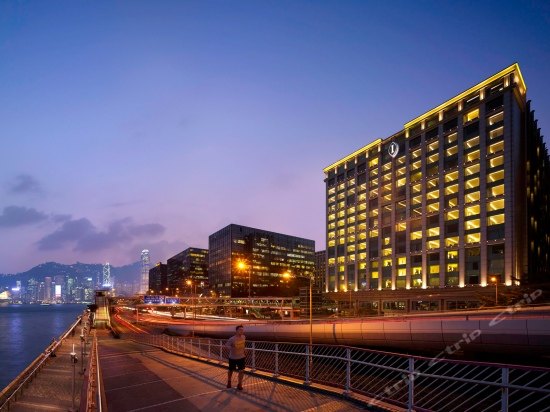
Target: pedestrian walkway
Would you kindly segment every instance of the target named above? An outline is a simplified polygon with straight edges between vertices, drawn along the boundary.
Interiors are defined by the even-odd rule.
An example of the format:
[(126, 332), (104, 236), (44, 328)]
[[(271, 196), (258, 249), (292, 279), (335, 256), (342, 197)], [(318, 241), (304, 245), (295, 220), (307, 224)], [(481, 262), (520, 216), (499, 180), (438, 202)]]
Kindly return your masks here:
[[(84, 378), (81, 372), (81, 343), (80, 334), (84, 327), (85, 321), (74, 328), (74, 333), (69, 333), (55, 352), (55, 356), (51, 356), (37, 375), (9, 407), (9, 411), (20, 412), (63, 411), (74, 410), (78, 410), (80, 399), (80, 392)], [(70, 354), (73, 350), (73, 345), (77, 354), (78, 364), (72, 364)], [(74, 399), (73, 404), (73, 379), (75, 384)]]
[(243, 383), (244, 390), (226, 389), (227, 369), (223, 366), (175, 355), (155, 348), (130, 341), (112, 339), (105, 336), (99, 343), (100, 363), (108, 410), (117, 412), (132, 411), (184, 411), (188, 412), (197, 411), (209, 412), (232, 411), (244, 412), (249, 411), (351, 411), (364, 409), (360, 405), (340, 396), (323, 393), (301, 386), (268, 379), (258, 374), (246, 374)]

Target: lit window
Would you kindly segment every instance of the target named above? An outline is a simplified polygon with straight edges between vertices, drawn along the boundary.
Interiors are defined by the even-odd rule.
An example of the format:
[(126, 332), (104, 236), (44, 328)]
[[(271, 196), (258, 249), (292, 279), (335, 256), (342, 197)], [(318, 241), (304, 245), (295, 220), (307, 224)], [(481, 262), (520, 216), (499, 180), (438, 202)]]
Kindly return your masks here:
[(396, 176), (401, 176), (405, 174), (406, 172), (406, 168), (404, 167), (399, 168), (396, 172)]
[(501, 126), (489, 132), (489, 137), (491, 140), (499, 137), (503, 135), (503, 127)]
[(428, 193), (427, 194), (427, 198), (430, 199), (437, 199), (439, 196), (439, 190), (434, 190), (436, 191), (432, 191)]
[(439, 154), (437, 153), (435, 153), (431, 155), (427, 158), (427, 163), (432, 163), (437, 162), (439, 158)]
[(410, 170), (414, 170), (420, 168), (421, 166), (421, 160), (419, 160), (410, 164)]
[(396, 224), (395, 229), (396, 232), (398, 232), (406, 230), (406, 222), (404, 222)]
[(439, 274), (440, 267), (438, 266), (440, 265), (430, 265), (429, 268), (429, 273), (432, 274)]
[(383, 262), (383, 266), (386, 267), (391, 267), (392, 265), (392, 260), (390, 259), (385, 259)]
[(504, 170), (500, 170), (489, 174), (487, 177), (487, 181), (490, 182), (495, 182), (504, 179)]
[(437, 236), (439, 236), (440, 230), (439, 226), (434, 228), (432, 228), (428, 229), (427, 235), (430, 237)]
[(488, 121), (488, 125), (490, 126), (495, 124), (503, 120), (503, 112), (500, 112), (496, 114), (489, 117)]
[(445, 195), (453, 194), (458, 192), (458, 184), (454, 184), (454, 185), (449, 186), (445, 188)]
[(503, 156), (499, 156), (489, 160), (489, 167), (492, 168), (502, 165), (503, 165)]
[(420, 171), (417, 172), (411, 175), (410, 180), (411, 182), (415, 182), (422, 179), (422, 172)]
[(347, 248), (347, 252), (350, 253), (355, 251), (355, 245), (351, 244), (353, 245), (349, 245)]
[(445, 182), (448, 183), (458, 179), (458, 171), (452, 171), (454, 172), (447, 173), (445, 176)]
[(367, 265), (365, 262), (363, 262), (359, 264), (359, 269), (363, 270), (366, 269)]
[(427, 242), (427, 245), (428, 249), (436, 249), (440, 247), (440, 241), (438, 240), (431, 240)]
[(332, 195), (335, 194), (335, 187), (333, 187), (328, 190), (328, 195)]
[(470, 189), (479, 187), (479, 178), (475, 177), (477, 178), (470, 179), (465, 182), (465, 187), (466, 189)]
[(476, 151), (469, 153), (465, 156), (465, 162), (467, 163), (479, 160), (480, 156), (480, 152), (481, 151), (477, 150)]
[(490, 189), (491, 196), (495, 197), (500, 196), (502, 196), (504, 193), (504, 185), (497, 185), (499, 186), (495, 186)]
[(379, 275), (378, 277), (378, 273), (376, 270), (375, 272), (371, 272), (371, 279), (378, 279)]
[(472, 138), (468, 140), (464, 143), (465, 147), (469, 149), (479, 145), (479, 136)]
[(489, 203), (487, 209), (487, 210), (492, 211), (503, 209), (504, 209), (504, 199), (499, 199), (501, 200), (496, 200)]
[(432, 203), (428, 205), (427, 204), (427, 209), (428, 213), (431, 213), (439, 211), (439, 202), (434, 202), (436, 203)]
[(496, 225), (505, 223), (505, 218), (504, 214), (500, 214), (496, 215), (488, 217), (488, 226)]
[(387, 249), (383, 249), (382, 254), (382, 256), (391, 256), (392, 254), (392, 249), (390, 248), (385, 248)]
[(378, 165), (378, 158), (373, 158), (373, 159), (369, 161), (369, 168), (376, 167), (374, 166)]
[(397, 180), (397, 187), (400, 187), (405, 186), (406, 182), (406, 178), (402, 178)]
[(397, 276), (401, 277), (405, 277), (406, 275), (406, 269), (398, 269), (397, 274)]
[(410, 238), (411, 240), (415, 240), (422, 239), (422, 231), (415, 231), (410, 233)]
[(420, 276), (422, 273), (422, 268), (419, 266), (415, 267), (413, 267), (412, 270), (412, 274), (416, 276)]
[(421, 192), (422, 188), (421, 184), (417, 184), (412, 187), (412, 193), (417, 193)]
[(457, 272), (458, 270), (458, 264), (456, 263), (449, 263), (451, 264), (447, 264), (447, 272)]
[(434, 141), (436, 142), (432, 142), (429, 146), (428, 144), (427, 150), (430, 152), (437, 149), (439, 145), (439, 143), (438, 141)]
[(398, 260), (398, 265), (406, 265), (406, 257), (399, 257)]
[[(448, 251), (447, 254), (447, 260), (457, 260), (458, 258), (458, 251)], [(458, 243), (458, 238), (457, 241)]]
[(479, 233), (475, 233), (473, 234), (468, 234), (466, 237), (466, 242), (469, 243), (479, 243), (480, 239), (480, 235)]
[(378, 237), (378, 230), (371, 230), (369, 233), (369, 237), (371, 238)]
[(458, 198), (449, 198), (447, 204), (449, 208), (453, 208), (458, 206)]
[(478, 215), (480, 214), (480, 206), (478, 205), (474, 205), (476, 206), (471, 206), (466, 208), (465, 211), (465, 216), (469, 216)]
[(422, 203), (422, 196), (416, 196), (412, 198), (412, 205), (417, 205)]
[(479, 173), (480, 169), (480, 167), (479, 162), (478, 164), (472, 165), (466, 168), (465, 171), (465, 175), (468, 176), (478, 173)]
[(445, 221), (455, 220), (459, 218), (459, 212), (458, 210), (456, 211), (451, 211), (446, 213), (445, 217)]
[(362, 252), (364, 253), (360, 253), (359, 255), (359, 259), (361, 260), (365, 260), (366, 258), (366, 253)]
[(498, 142), (489, 146), (487, 150), (488, 154), (491, 154), (503, 151), (504, 149), (504, 142), (502, 141), (500, 142)]
[(413, 159), (417, 158), (421, 156), (421, 149), (418, 149), (413, 152), (412, 153), (412, 159)]
[(465, 196), (465, 203), (471, 203), (476, 202), (480, 200), (480, 193), (478, 190), (477, 192), (469, 193), (469, 194)]
[(328, 264), (331, 265), (335, 264), (335, 258), (329, 258), (328, 260)]
[(459, 237), (450, 237), (445, 239), (445, 243), (446, 247), (454, 247), (458, 246)]
[(446, 143), (449, 144), (455, 142), (457, 139), (457, 134), (456, 132), (451, 134), (446, 138)]
[(473, 220), (468, 220), (464, 222), (465, 226), (465, 230), (479, 229), (480, 225), (480, 219), (471, 219)]
[(465, 123), (468, 122), (472, 121), (478, 118), (479, 118), (479, 109), (475, 109), (465, 114), (463, 119)]
[(335, 245), (335, 240), (329, 240), (328, 245), (330, 247), (336, 246)]
[(458, 154), (458, 148), (457, 146), (453, 146), (453, 147), (448, 148), (445, 153), (447, 157), (448, 157), (455, 155), (457, 152)]

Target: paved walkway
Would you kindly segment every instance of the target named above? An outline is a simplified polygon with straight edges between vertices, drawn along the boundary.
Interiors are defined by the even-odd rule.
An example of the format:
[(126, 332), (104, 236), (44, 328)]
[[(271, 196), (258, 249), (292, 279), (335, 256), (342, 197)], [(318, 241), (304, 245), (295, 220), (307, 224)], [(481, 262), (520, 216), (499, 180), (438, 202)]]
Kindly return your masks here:
[[(81, 368), (81, 359), (80, 334), (84, 324), (84, 320), (81, 325), (76, 326), (74, 336), (70, 334), (57, 349), (55, 357), (51, 357), (47, 360), (45, 365), (38, 373), (27, 388), (23, 390), (22, 395), (18, 396), (16, 401), (11, 403), (9, 411), (20, 412), (63, 411), (71, 410), (73, 405), (73, 394), (72, 390), (73, 376), (73, 367), (70, 354), (73, 348), (73, 343), (78, 357), (78, 362), (75, 366), (75, 397), (74, 404), (77, 411), (80, 400), (80, 392), (83, 380), (83, 376), (80, 372)], [(89, 357), (85, 356), (85, 363)]]
[[(202, 411), (206, 412), (237, 411), (241, 412), (254, 411), (354, 411), (362, 408), (346, 399), (266, 379), (260, 376), (245, 374), (243, 384), (244, 390), (226, 389), (227, 371), (225, 367), (179, 356), (165, 352), (159, 349), (129, 341), (112, 339), (102, 339), (99, 344), (100, 360), (108, 410), (117, 412), (130, 411)], [(237, 377), (235, 373), (233, 377), (236, 384)]]

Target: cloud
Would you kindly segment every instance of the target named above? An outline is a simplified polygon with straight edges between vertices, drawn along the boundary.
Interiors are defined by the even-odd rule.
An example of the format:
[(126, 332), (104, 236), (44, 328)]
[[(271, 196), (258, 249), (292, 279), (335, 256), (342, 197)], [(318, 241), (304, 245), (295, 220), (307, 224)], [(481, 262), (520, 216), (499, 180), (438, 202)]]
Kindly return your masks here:
[(13, 182), (10, 184), (9, 189), (10, 192), (15, 194), (32, 193), (41, 193), (42, 189), (40, 184), (35, 178), (30, 175), (26, 174), (21, 174), (16, 176)]
[(44, 237), (37, 242), (37, 245), (40, 250), (54, 250), (63, 248), (68, 245), (73, 245), (73, 250), (80, 252), (92, 252), (116, 248), (120, 248), (120, 246), (131, 244), (135, 241), (145, 238), (149, 238), (163, 234), (166, 228), (159, 224), (150, 224), (136, 225), (131, 218), (125, 218), (110, 223), (106, 231), (100, 231), (86, 218), (81, 219), (65, 221), (61, 227), (54, 232)]
[(4, 208), (3, 212), (0, 216), (0, 227), (15, 227), (37, 223), (48, 219), (47, 215), (33, 208), (29, 208), (16, 206), (9, 206)]

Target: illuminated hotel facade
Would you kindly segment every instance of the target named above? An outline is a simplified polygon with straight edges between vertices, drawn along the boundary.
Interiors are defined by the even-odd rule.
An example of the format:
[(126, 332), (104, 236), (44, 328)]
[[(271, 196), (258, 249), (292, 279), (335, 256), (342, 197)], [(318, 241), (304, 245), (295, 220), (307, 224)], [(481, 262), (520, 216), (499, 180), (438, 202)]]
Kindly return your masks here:
[(548, 154), (526, 98), (526, 87), (518, 65), (514, 64), (404, 125), (404, 129), (385, 139), (378, 139), (324, 169), (326, 188), (326, 233), (327, 251), (326, 290), (334, 298), (347, 299), (348, 291), (409, 291), (429, 288), (466, 289), (498, 284), (510, 286), (525, 282), (548, 282), (550, 233)]

